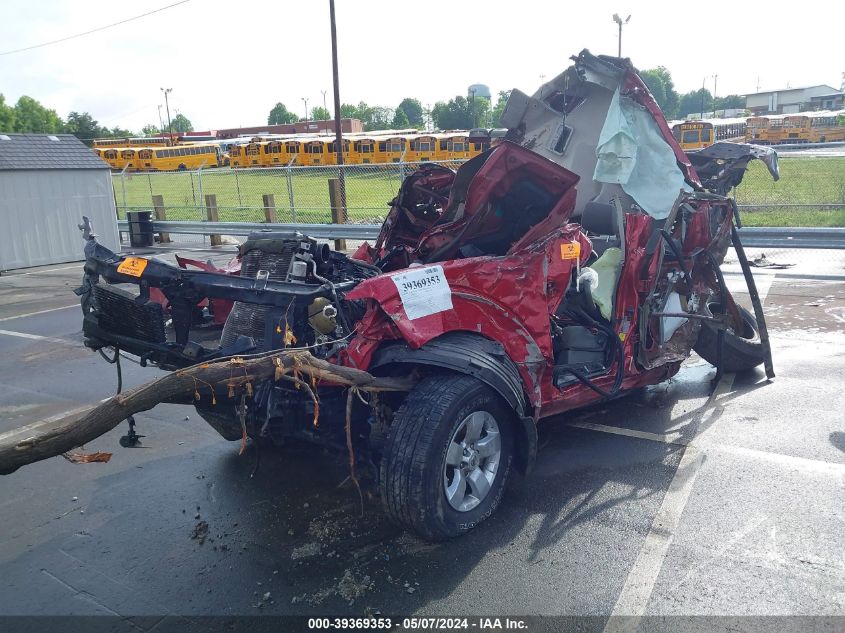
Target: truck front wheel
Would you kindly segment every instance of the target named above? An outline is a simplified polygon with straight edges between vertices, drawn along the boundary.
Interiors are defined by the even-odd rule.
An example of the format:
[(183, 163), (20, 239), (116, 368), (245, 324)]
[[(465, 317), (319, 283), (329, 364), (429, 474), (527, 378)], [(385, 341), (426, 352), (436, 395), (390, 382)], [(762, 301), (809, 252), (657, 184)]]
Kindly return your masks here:
[(501, 500), (513, 460), (514, 444), (512, 420), (514, 413), (495, 391), (472, 376), (450, 375), (429, 376), (420, 381), (397, 411), (389, 430), (381, 465), (380, 484), (383, 503), (388, 516), (395, 522), (414, 531), (427, 540), (442, 540), (458, 536), (472, 529), (492, 514)]

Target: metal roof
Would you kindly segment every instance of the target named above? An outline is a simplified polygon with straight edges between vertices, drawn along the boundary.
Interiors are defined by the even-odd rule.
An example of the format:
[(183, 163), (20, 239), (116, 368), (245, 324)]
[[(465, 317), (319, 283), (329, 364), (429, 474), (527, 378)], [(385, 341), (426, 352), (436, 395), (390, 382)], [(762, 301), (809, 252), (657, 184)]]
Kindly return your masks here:
[(833, 87), (826, 84), (822, 84), (816, 85), (783, 88), (771, 90), (766, 90), (749, 93), (742, 95), (747, 97), (751, 96), (787, 92), (806, 90), (817, 88), (826, 88), (831, 91), (830, 95), (837, 94), (842, 94), (842, 92)]
[(109, 169), (108, 165), (98, 157), (92, 150), (71, 134), (10, 134), (0, 133), (0, 171), (16, 170), (65, 169)]

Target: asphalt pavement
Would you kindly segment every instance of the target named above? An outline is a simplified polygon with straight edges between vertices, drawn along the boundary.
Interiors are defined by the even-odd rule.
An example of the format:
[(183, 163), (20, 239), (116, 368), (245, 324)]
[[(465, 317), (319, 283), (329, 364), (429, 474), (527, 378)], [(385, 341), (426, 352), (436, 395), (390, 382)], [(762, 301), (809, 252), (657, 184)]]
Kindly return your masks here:
[[(468, 536), (443, 544), (429, 544), (388, 524), (374, 495), (365, 496), (363, 509), (348, 482), (344, 456), (306, 445), (263, 453), (255, 476), (256, 453), (221, 439), (191, 408), (165, 404), (136, 417), (144, 445), (126, 450), (118, 445), (123, 426), (87, 445), (84, 450), (113, 452), (109, 463), (74, 464), (56, 457), (0, 478), (0, 615), (88, 615), (149, 616), (138, 629), (155, 629), (162, 616), (235, 615), (594, 615), (600, 631), (610, 615), (845, 616), (845, 393), (845, 280), (833, 276), (820, 279), (786, 270), (760, 269), (755, 274), (765, 299), (777, 377), (769, 383), (761, 371), (726, 376), (709, 399), (713, 367), (693, 356), (675, 378), (626, 398), (543, 422), (536, 471), (512, 484), (496, 514)], [(67, 264), (0, 275), (0, 432), (109, 397), (115, 390), (115, 368), (81, 345), (80, 311), (71, 289), (78, 284), (82, 264)], [(124, 362), (124, 382), (129, 387), (152, 379), (158, 371)], [(728, 269), (727, 282), (747, 306), (741, 277)], [(221, 260), (230, 255), (218, 252), (200, 255)]]

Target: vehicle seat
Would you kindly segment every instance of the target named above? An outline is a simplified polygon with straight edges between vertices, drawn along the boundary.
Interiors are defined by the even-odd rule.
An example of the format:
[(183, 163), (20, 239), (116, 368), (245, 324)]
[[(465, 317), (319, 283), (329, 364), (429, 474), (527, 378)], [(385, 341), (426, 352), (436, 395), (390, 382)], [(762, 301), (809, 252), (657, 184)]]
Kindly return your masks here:
[(615, 205), (601, 202), (588, 202), (581, 213), (580, 224), (592, 242), (594, 252), (600, 257), (606, 249), (613, 247), (624, 249), (622, 238), (624, 231), (621, 211)]
[(608, 321), (612, 320), (615, 295), (617, 285), (622, 268), (623, 258), (622, 250), (617, 247), (607, 247), (600, 258), (589, 267), (597, 273), (598, 277), (597, 287), (592, 289), (592, 299), (602, 316)]
[(594, 251), (599, 258), (589, 266), (597, 273), (599, 278), (598, 285), (592, 292), (594, 302), (605, 320), (611, 321), (613, 314), (613, 307), (617, 285), (624, 260), (624, 218), (621, 208), (614, 204), (598, 202), (587, 202), (581, 214), (581, 228), (587, 232), (592, 242)]

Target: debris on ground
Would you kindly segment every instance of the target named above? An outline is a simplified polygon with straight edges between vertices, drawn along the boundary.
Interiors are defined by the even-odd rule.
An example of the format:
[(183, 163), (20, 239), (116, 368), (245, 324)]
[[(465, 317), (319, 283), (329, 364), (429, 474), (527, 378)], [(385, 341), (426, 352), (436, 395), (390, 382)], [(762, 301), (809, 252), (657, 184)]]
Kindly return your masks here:
[(294, 560), (320, 555), (322, 547), (320, 543), (316, 542), (311, 542), (295, 548), (291, 551), (291, 559)]
[(72, 452), (66, 452), (61, 455), (72, 463), (106, 463), (112, 458), (112, 453), (104, 452), (97, 452), (88, 454)]
[(202, 520), (197, 523), (194, 527), (191, 534), (191, 539), (198, 540), (200, 545), (204, 544), (206, 537), (207, 539), (209, 528), (207, 521)]
[(360, 579), (348, 568), (337, 585), (337, 592), (345, 601), (353, 601), (363, 595), (372, 588), (373, 584), (369, 575), (363, 575)]
[(793, 263), (779, 263), (768, 259), (765, 253), (761, 253), (760, 255), (749, 262), (749, 265), (753, 267), (775, 269), (787, 269), (796, 265)]

